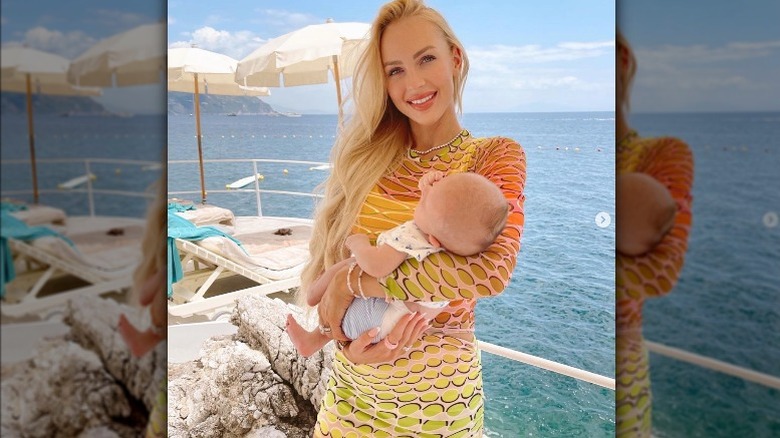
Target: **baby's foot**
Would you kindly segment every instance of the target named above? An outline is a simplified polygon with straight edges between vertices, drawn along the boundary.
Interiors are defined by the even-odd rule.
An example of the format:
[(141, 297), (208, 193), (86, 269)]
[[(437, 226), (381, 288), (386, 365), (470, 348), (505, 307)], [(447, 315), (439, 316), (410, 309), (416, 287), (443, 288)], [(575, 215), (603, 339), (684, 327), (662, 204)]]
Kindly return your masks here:
[(320, 334), (306, 331), (294, 318), (291, 314), (288, 314), (286, 322), (286, 330), (288, 333), (293, 344), (300, 355), (304, 357), (309, 357), (321, 349)]
[(163, 338), (162, 336), (151, 329), (141, 332), (126, 319), (125, 315), (120, 315), (118, 329), (123, 339), (130, 349), (134, 356), (141, 357), (156, 346)]

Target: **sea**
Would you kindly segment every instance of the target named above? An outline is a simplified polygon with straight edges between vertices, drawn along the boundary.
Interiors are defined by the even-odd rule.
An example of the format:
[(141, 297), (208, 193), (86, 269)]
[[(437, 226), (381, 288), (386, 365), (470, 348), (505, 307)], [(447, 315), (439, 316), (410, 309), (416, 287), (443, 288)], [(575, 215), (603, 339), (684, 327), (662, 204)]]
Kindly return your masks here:
[[(780, 113), (635, 114), (630, 120), (641, 136), (673, 136), (686, 141), (694, 155), (693, 222), (683, 271), (674, 289), (667, 296), (647, 301), (644, 310), (644, 332), (646, 339), (685, 350), (780, 378), (780, 226), (777, 219), (780, 213)], [(653, 427), (657, 437), (780, 437), (780, 391), (651, 353), (650, 374), (653, 396)]]
[[(480, 300), (477, 307), (477, 337), (482, 340), (613, 378), (615, 370), (614, 351), (614, 112), (578, 112), (574, 113), (530, 113), (464, 114), (461, 122), (475, 136), (507, 136), (521, 143), (527, 155), (525, 226), (517, 265), (508, 288), (500, 296)], [(556, 436), (614, 437), (614, 391), (483, 352), (486, 435), (491, 437)], [(186, 161), (168, 165), (168, 189), (178, 197), (198, 201), (200, 196), (194, 116), (168, 116), (167, 127), (155, 117), (104, 118), (41, 116), (36, 119), (38, 158), (119, 156), (138, 159), (158, 153), (154, 145), (167, 143), (168, 161)], [(235, 116), (202, 114), (203, 154), (206, 160), (272, 159), (327, 162), (336, 133), (336, 115), (304, 115), (300, 117)], [(312, 192), (326, 178), (328, 170), (309, 163), (257, 164), (257, 170), (248, 162), (211, 162), (204, 165), (208, 202), (231, 209), (238, 215), (258, 214), (254, 192), (228, 191), (224, 186), (243, 177), (261, 173), (260, 187), (267, 190)], [(106, 163), (93, 182), (93, 188), (134, 186), (142, 191), (159, 177), (159, 171), (130, 170)], [(280, 194), (262, 194), (261, 202), (264, 215), (311, 217), (314, 200), (307, 197), (294, 198)], [(2, 159), (27, 159), (26, 123), (23, 116), (4, 116)], [(56, 192), (56, 184), (83, 173), (83, 168), (68, 169), (54, 164), (40, 177), (53, 192), (41, 197), (44, 202), (68, 207), (69, 212), (85, 204), (70, 200), (70, 194)], [(29, 170), (23, 165), (3, 166), (3, 189), (29, 189)], [(143, 204), (143, 200), (131, 198), (111, 207), (126, 212)], [(597, 225), (598, 214), (606, 215), (612, 222)]]

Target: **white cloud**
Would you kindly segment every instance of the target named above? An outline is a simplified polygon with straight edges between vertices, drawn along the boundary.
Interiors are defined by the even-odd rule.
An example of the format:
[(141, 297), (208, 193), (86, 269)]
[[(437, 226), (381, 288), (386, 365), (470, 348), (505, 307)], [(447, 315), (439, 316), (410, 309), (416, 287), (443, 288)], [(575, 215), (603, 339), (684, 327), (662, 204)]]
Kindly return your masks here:
[(28, 30), (25, 34), (22, 43), (30, 47), (57, 54), (65, 57), (71, 59), (77, 56), (96, 43), (95, 39), (81, 31), (74, 31), (65, 33), (57, 30), (50, 30), (42, 26), (38, 26)]
[(177, 41), (170, 44), (169, 48), (186, 47), (191, 47), (194, 43), (198, 47), (227, 55), (240, 60), (266, 41), (250, 31), (240, 31), (232, 32), (224, 30), (218, 30), (209, 26), (204, 26), (190, 33), (184, 33), (185, 36), (190, 38), (186, 41)]
[(778, 101), (779, 96), (777, 91), (776, 78), (767, 68), (780, 53), (780, 41), (733, 42), (716, 46), (701, 45), (646, 47), (636, 47), (637, 73), (631, 105), (639, 111), (737, 109), (749, 108), (753, 105), (766, 106), (767, 99)]
[(497, 64), (535, 64), (562, 61), (573, 61), (588, 58), (593, 58), (608, 55), (612, 56), (614, 52), (614, 41), (606, 41), (604, 42), (564, 42), (552, 47), (543, 47), (539, 45), (508, 46), (504, 45), (496, 45), (484, 47), (474, 47), (467, 50), (470, 59), (474, 60), (475, 67), (488, 69)]

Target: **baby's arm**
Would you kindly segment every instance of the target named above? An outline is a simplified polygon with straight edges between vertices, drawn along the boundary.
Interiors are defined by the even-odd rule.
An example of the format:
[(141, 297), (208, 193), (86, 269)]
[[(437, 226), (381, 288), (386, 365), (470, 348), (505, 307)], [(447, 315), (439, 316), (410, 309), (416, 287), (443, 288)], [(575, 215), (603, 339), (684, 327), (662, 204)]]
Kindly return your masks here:
[(306, 296), (308, 306), (316, 306), (320, 301), (331, 281), (339, 270), (345, 266), (347, 266), (356, 260), (352, 257), (341, 261), (333, 265), (327, 269), (312, 283), (307, 292)]
[(382, 277), (387, 275), (392, 272), (407, 258), (407, 254), (399, 251), (388, 245), (371, 246), (368, 235), (364, 234), (353, 234), (348, 237), (345, 243), (347, 247), (354, 255), (356, 262), (364, 272), (374, 277)]

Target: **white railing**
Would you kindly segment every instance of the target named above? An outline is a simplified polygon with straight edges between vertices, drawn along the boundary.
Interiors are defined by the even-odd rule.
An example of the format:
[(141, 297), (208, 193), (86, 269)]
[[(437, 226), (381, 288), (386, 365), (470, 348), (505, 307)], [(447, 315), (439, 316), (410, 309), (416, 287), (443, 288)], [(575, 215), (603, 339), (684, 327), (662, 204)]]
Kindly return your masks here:
[(771, 388), (780, 389), (780, 378), (748, 369), (715, 359), (700, 355), (684, 350), (645, 340), (645, 345), (648, 351), (664, 356), (736, 377), (762, 385)]
[[(610, 389), (615, 391), (615, 379), (607, 377), (532, 355), (482, 341), (478, 341), (479, 348), (483, 351), (570, 377)], [(260, 193), (310, 197), (322, 197), (317, 194), (276, 190), (260, 189), (258, 180), (255, 180), (253, 189), (207, 190), (207, 193), (254, 193), (256, 199), (258, 216), (262, 216)], [(321, 166), (328, 165), (328, 163), (308, 161), (265, 159), (215, 159), (211, 160), (204, 160), (204, 163), (243, 163), (252, 162), (254, 174), (259, 174), (258, 163), (301, 164), (315, 166)], [(193, 195), (200, 196), (200, 191), (169, 191), (167, 195)], [(170, 160), (167, 164), (188, 164), (197, 165), (200, 161), (194, 160)]]
[[(87, 188), (60, 189), (47, 189), (45, 188), (37, 190), (39, 194), (65, 194), (82, 193), (87, 197), (89, 213), (90, 216), (95, 216), (95, 195), (105, 195), (135, 197), (153, 199), (155, 194), (145, 191), (136, 191), (101, 189), (95, 188), (91, 178), (87, 178), (85, 184)], [(139, 168), (160, 166), (160, 162), (152, 161), (125, 159), (97, 158), (64, 158), (62, 159), (36, 159), (36, 163), (45, 164), (64, 164), (83, 163), (84, 169), (84, 175), (91, 175), (92, 164), (110, 164), (133, 165), (139, 166)], [(33, 195), (33, 189), (27, 189), (25, 190), (0, 190), (0, 196), (4, 197), (23, 196)], [(30, 165), (30, 160), (11, 159), (2, 161), (2, 165)]]
[[(206, 189), (207, 195), (216, 193), (221, 194), (230, 193), (228, 194), (255, 193), (256, 211), (257, 216), (263, 217), (261, 194), (277, 194), (302, 197), (321, 198), (319, 194), (277, 190), (267, 189), (261, 189), (259, 180), (255, 179), (252, 189)], [(259, 173), (258, 163), (289, 164), (295, 164), (315, 166), (326, 166), (330, 163), (312, 161), (269, 159), (210, 159), (208, 160), (203, 160), (203, 163), (252, 163), (252, 175), (257, 175)], [(169, 196), (193, 195), (197, 196), (201, 195), (201, 191), (191, 190), (189, 191), (168, 191)], [(199, 160), (169, 160), (167, 164), (198, 164)]]

